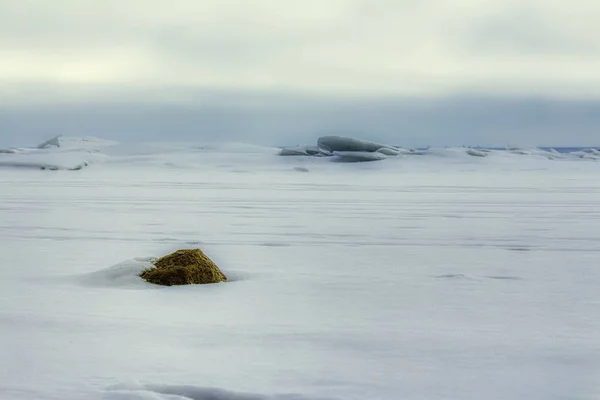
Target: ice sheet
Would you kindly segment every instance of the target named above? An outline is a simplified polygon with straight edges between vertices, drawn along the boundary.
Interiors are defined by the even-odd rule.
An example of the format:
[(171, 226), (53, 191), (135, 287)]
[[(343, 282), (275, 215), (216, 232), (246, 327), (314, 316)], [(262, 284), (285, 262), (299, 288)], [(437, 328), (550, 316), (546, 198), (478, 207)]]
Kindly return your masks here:
[[(577, 158), (569, 162), (505, 153), (479, 157), (460, 155), (395, 158), (376, 163), (333, 163), (323, 158), (278, 157), (271, 149), (236, 151), (240, 146), (200, 148), (152, 145), (151, 151), (115, 146), (101, 150), (111, 160), (75, 172), (0, 168), (0, 361), (0, 398), (19, 400), (46, 399), (323, 399), (592, 399), (600, 396), (600, 302), (598, 258), (600, 251), (600, 185), (597, 162)], [(180, 248), (201, 247), (233, 280), (224, 284), (161, 289), (136, 279), (136, 274), (150, 259)]]

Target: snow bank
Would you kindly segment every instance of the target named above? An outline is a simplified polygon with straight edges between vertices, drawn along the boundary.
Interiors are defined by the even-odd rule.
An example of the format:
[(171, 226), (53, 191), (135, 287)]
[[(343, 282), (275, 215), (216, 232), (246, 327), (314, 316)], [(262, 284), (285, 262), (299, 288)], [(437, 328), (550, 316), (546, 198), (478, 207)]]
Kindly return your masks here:
[(482, 148), (454, 147), (448, 147), (446, 148), (430, 148), (422, 152), (423, 155), (457, 159), (468, 159), (474, 157), (480, 158), (493, 156), (495, 159), (512, 160), (518, 160), (523, 159), (522, 156), (526, 156), (530, 158), (554, 160), (563, 159), (567, 156), (557, 152), (534, 148), (529, 149), (511, 148), (504, 150), (494, 150)]
[(147, 283), (139, 276), (144, 270), (153, 267), (153, 262), (156, 258), (135, 258), (98, 271), (79, 276), (77, 280), (86, 286), (95, 287), (110, 287), (133, 288), (156, 288), (158, 286)]
[(110, 157), (97, 150), (87, 149), (72, 149), (50, 148), (48, 149), (20, 149), (11, 153), (4, 153), (0, 154), (0, 167), (24, 168), (28, 168), (50, 170), (80, 170), (92, 164), (102, 163), (110, 160)]
[(378, 149), (377, 152), (388, 156), (396, 156), (400, 154), (400, 151), (396, 149), (385, 147)]
[(370, 152), (348, 151), (336, 151), (332, 153), (336, 157), (336, 161), (343, 162), (363, 162), (385, 160), (387, 156), (381, 153), (377, 152)]
[(460, 147), (430, 148), (423, 150), (406, 149), (400, 147), (347, 137), (337, 136), (326, 136), (318, 138), (317, 146), (306, 146), (286, 147), (281, 150), (280, 155), (291, 156), (297, 155), (308, 156), (323, 155), (319, 151), (324, 151), (326, 155), (333, 154), (337, 156), (334, 160), (339, 161), (353, 162), (382, 160), (386, 158), (372, 154), (379, 153), (385, 156), (397, 156), (402, 157), (416, 155), (440, 157), (465, 161), (472, 157), (483, 158), (491, 155), (498, 156), (506, 162), (508, 156), (522, 156), (528, 156), (532, 158), (555, 160), (571, 159), (600, 160), (600, 150), (589, 149), (568, 153), (560, 153), (554, 149), (548, 150), (536, 148), (508, 148), (504, 150), (479, 148)]
[(427, 149), (423, 152), (425, 156), (429, 156), (434, 157), (455, 159), (460, 160), (471, 159), (478, 156), (475, 154), (483, 154), (482, 150), (477, 150), (465, 148), (458, 147), (454, 148), (434, 148), (436, 147)]
[[(122, 400), (128, 399), (169, 400), (309, 400), (309, 398), (294, 394), (266, 395), (234, 392), (216, 388), (185, 385), (167, 385), (153, 384), (145, 385), (138, 383), (119, 384), (108, 389), (109, 399)], [(312, 400), (326, 400), (322, 398), (316, 399)]]
[(216, 142), (214, 143), (209, 143), (196, 147), (201, 150), (209, 152), (241, 153), (246, 154), (276, 154), (281, 150), (275, 147), (264, 146), (247, 143), (237, 142)]
[(569, 153), (571, 155), (582, 159), (595, 160), (600, 160), (600, 150), (592, 148), (588, 148), (590, 149), (584, 149), (582, 150)]
[(335, 136), (325, 136), (318, 139), (317, 144), (319, 148), (332, 152), (338, 151), (343, 152), (375, 152), (383, 148), (393, 148), (393, 146), (362, 140), (347, 137)]
[[(442, 158), (451, 163), (472, 163), (476, 164), (513, 163), (523, 160), (600, 161), (600, 151), (592, 148), (565, 153), (549, 150), (530, 148), (487, 149), (462, 147), (432, 148), (421, 150), (408, 149), (364, 140), (338, 136), (325, 136), (318, 139), (317, 146), (312, 145), (277, 148), (237, 142), (215, 142), (202, 144), (163, 142), (134, 143), (120, 144), (116, 142), (92, 137), (75, 137), (57, 136), (33, 148), (14, 148), (0, 149), (0, 167), (52, 170), (81, 170), (87, 166), (101, 164), (118, 167), (127, 166), (138, 169), (150, 168), (203, 169), (229, 170), (233, 172), (252, 172), (284, 166), (290, 171), (290, 162), (297, 163), (297, 157), (291, 157), (287, 160), (272, 158), (273, 155), (305, 157), (314, 167), (327, 161), (348, 162), (378, 161), (392, 158), (421, 165), (431, 160)], [(419, 161), (414, 160), (414, 155), (419, 155)], [(239, 165), (248, 166), (242, 170)]]
[(465, 152), (469, 155), (477, 157), (484, 157), (488, 156), (489, 152), (490, 151), (472, 149), (470, 149)]
[(117, 143), (97, 138), (84, 138), (57, 136), (33, 148), (22, 148), (0, 149), (0, 167), (37, 169), (46, 170), (80, 170), (93, 163), (105, 162), (110, 158), (100, 150), (114, 145)]
[(8, 154), (0, 156), (0, 167), (9, 168), (23, 168), (47, 170), (80, 170), (88, 166), (90, 164), (83, 155), (76, 154), (64, 155), (37, 153), (17, 153), (13, 154)]
[(507, 151), (512, 154), (530, 156), (540, 157), (550, 159), (556, 159), (563, 158), (563, 156), (555, 150), (545, 150), (537, 148), (509, 148)]
[(334, 161), (351, 162), (374, 161), (386, 159), (386, 156), (396, 156), (406, 151), (395, 147), (383, 144), (341, 136), (325, 136), (319, 138), (317, 142), (317, 146), (307, 146), (285, 147), (278, 153), (282, 156), (326, 156), (335, 155)]
[(85, 149), (101, 147), (105, 146), (109, 146), (117, 144), (117, 142), (107, 140), (99, 138), (91, 137), (71, 137), (59, 135), (42, 143), (36, 147), (40, 149), (63, 148), (78, 148)]
[(285, 147), (280, 150), (280, 155), (285, 156), (296, 156), (300, 155), (305, 156), (324, 156), (331, 155), (330, 153), (322, 149), (317, 146), (297, 146), (295, 147)]

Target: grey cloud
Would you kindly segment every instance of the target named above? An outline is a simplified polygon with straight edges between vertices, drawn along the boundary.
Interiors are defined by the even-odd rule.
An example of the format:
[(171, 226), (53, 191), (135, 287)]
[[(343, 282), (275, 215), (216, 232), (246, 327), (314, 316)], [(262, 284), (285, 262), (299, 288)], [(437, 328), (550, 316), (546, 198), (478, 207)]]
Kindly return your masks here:
[(518, 53), (527, 58), (543, 55), (568, 55), (591, 56), (591, 50), (600, 50), (596, 45), (585, 37), (576, 37), (560, 29), (543, 13), (536, 9), (529, 7), (525, 4), (507, 9), (501, 13), (493, 15), (478, 22), (463, 36), (465, 49), (477, 55), (494, 54)]
[(185, 104), (101, 103), (77, 104), (6, 110), (0, 111), (0, 144), (4, 146), (33, 144), (54, 135), (97, 136), (124, 141), (151, 140), (181, 140), (204, 142), (217, 140), (254, 142), (269, 145), (287, 145), (313, 143), (319, 135), (340, 134), (408, 146), (472, 145), (503, 146), (508, 145), (599, 146), (600, 101), (562, 101), (545, 99), (461, 97), (438, 99), (404, 99), (384, 98), (358, 101), (326, 98), (298, 97), (292, 95), (225, 92), (197, 95), (203, 102), (189, 101)]
[(590, 0), (566, 2), (533, 0), (518, 2), (507, 0), (492, 2), (465, 0), (460, 2), (364, 0), (307, 1), (261, 0), (251, 1), (225, 0), (127, 1), (106, 0), (98, 3), (67, 0), (44, 1), (5, 0), (0, 5), (0, 56), (11, 60), (0, 67), (0, 81), (27, 83), (42, 81), (67, 84), (96, 83), (147, 85), (181, 85), (271, 89), (319, 94), (374, 95), (446, 95), (472, 88), (480, 94), (503, 93), (510, 87), (514, 93), (600, 97), (600, 82), (595, 71), (600, 67), (600, 32), (594, 16), (599, 7)]
[(149, 45), (159, 54), (167, 58), (190, 63), (208, 63), (219, 68), (234, 69), (247, 68), (268, 63), (270, 58), (284, 51), (290, 45), (289, 41), (279, 37), (266, 35), (256, 35), (243, 38), (217, 31), (206, 33), (200, 33), (187, 28), (174, 26), (153, 31), (147, 37)]
[(77, 0), (2, 0), (0, 6), (0, 145), (21, 145), (57, 134), (95, 135), (123, 140), (153, 139), (170, 135), (175, 138), (205, 141), (215, 139), (258, 141), (268, 144), (307, 143), (322, 134), (339, 133), (412, 146), (472, 144), (501, 145), (509, 143), (597, 145), (600, 108), (600, 27), (596, 20), (600, 4), (591, 0), (462, 1), (426, 0), (174, 0), (170, 2), (146, 0), (88, 2)]

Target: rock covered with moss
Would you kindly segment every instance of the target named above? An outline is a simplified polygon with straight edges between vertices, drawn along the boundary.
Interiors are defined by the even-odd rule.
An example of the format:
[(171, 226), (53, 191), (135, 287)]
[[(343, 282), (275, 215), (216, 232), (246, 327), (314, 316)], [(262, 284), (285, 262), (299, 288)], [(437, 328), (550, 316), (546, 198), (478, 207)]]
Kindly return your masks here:
[(209, 284), (213, 283), (226, 282), (227, 278), (213, 261), (209, 258), (199, 249), (188, 249), (184, 250), (179, 250), (173, 253), (158, 259), (154, 263), (154, 267), (146, 270), (139, 276), (151, 283), (167, 286), (195, 284)]

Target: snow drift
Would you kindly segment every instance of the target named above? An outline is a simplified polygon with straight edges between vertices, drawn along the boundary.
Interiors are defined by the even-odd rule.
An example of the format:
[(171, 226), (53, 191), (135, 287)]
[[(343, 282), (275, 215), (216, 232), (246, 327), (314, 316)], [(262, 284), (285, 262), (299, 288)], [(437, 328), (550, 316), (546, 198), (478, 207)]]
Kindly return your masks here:
[(325, 136), (319, 138), (317, 142), (318, 147), (333, 152), (375, 152), (382, 148), (393, 148), (393, 146), (347, 137), (335, 136)]
[(285, 147), (281, 150), (280, 155), (285, 156), (334, 156), (334, 161), (345, 162), (359, 162), (383, 160), (390, 156), (397, 156), (401, 154), (409, 154), (414, 153), (410, 150), (401, 148), (394, 146), (358, 139), (348, 137), (336, 136), (324, 136), (317, 139), (317, 146), (307, 146)]
[(151, 289), (157, 286), (150, 284), (143, 280), (140, 276), (144, 271), (153, 267), (157, 258), (147, 257), (145, 258), (138, 258), (127, 260), (112, 266), (100, 270), (85, 274), (76, 276), (75, 280), (86, 286), (100, 288), (118, 288)]
[(338, 161), (343, 162), (362, 162), (383, 160), (387, 158), (385, 154), (377, 152), (355, 151), (334, 151), (333, 155), (337, 157)]
[(94, 137), (71, 137), (60, 135), (43, 142), (36, 147), (42, 149), (46, 149), (59, 148), (63, 149), (67, 148), (78, 149), (84, 149), (95, 148), (114, 145), (118, 143), (116, 142)]
[(136, 383), (131, 383), (113, 386), (107, 391), (108, 399), (113, 400), (127, 399), (170, 400), (332, 400), (321, 397), (317, 398), (309, 398), (295, 394), (263, 395), (258, 394), (234, 392), (216, 388), (187, 385), (144, 384)]
[[(125, 165), (134, 168), (156, 168), (195, 169), (211, 166), (246, 173), (252, 170), (270, 168), (277, 165), (294, 170), (306, 170), (306, 166), (293, 164), (311, 162), (313, 167), (331, 161), (345, 163), (390, 160), (422, 165), (435, 159), (443, 159), (449, 162), (484, 164), (519, 162), (523, 160), (578, 161), (600, 161), (600, 150), (592, 148), (561, 152), (551, 149), (525, 148), (490, 149), (468, 147), (413, 149), (340, 136), (325, 136), (318, 139), (316, 145), (275, 148), (244, 143), (184, 143), (156, 142), (124, 144), (98, 138), (86, 137), (81, 138), (58, 136), (32, 148), (12, 148), (0, 150), (0, 167), (48, 170), (65, 170), (76, 171), (99, 164), (120, 168)], [(272, 159), (274, 155), (286, 156), (279, 161)], [(243, 164), (249, 168), (240, 168)]]

